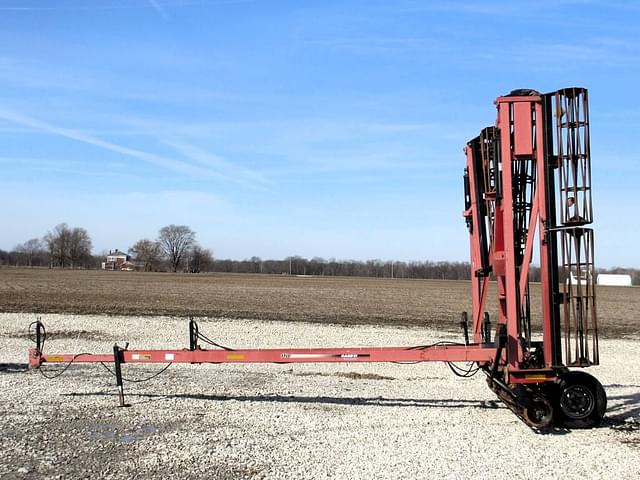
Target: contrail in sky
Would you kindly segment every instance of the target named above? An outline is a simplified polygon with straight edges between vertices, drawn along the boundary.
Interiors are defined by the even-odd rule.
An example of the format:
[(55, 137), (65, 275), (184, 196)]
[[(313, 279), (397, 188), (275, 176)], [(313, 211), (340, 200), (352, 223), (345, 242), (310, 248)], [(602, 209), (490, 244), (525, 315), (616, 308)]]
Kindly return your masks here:
[(103, 140), (97, 137), (74, 130), (61, 127), (11, 111), (0, 109), (0, 119), (4, 119), (23, 126), (54, 134), (117, 153), (142, 160), (148, 163), (178, 172), (178, 173), (200, 177), (217, 177), (222, 179), (256, 187), (251, 185), (247, 178), (238, 178), (234, 175), (229, 175), (207, 168), (168, 158), (162, 156)]
[(159, 15), (163, 17), (164, 20), (168, 20), (169, 16), (162, 6), (155, 0), (148, 0), (148, 2), (151, 6), (153, 8), (157, 11)]

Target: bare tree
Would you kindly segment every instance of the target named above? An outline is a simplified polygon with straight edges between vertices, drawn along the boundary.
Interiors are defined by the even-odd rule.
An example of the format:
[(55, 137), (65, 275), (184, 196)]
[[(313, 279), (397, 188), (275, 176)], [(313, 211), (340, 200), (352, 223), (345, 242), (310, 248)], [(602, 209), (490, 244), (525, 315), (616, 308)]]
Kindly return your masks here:
[(135, 259), (144, 263), (144, 271), (153, 271), (157, 269), (160, 262), (162, 253), (160, 245), (157, 241), (153, 241), (148, 239), (141, 239), (132, 246), (129, 250)]
[(93, 260), (91, 256), (92, 242), (87, 230), (78, 227), (71, 229), (65, 222), (57, 225), (54, 229), (46, 234), (43, 239), (49, 253), (51, 261), (50, 266), (59, 266), (63, 268), (69, 266), (76, 267), (89, 264)]
[(202, 247), (195, 243), (188, 253), (188, 260), (187, 271), (190, 273), (199, 273), (203, 271), (210, 271), (213, 266), (213, 255), (211, 251)]
[(183, 225), (175, 225), (164, 226), (159, 232), (158, 242), (162, 251), (167, 258), (171, 266), (172, 271), (176, 273), (180, 266), (185, 254), (192, 246), (195, 242), (195, 234), (190, 227)]
[(71, 234), (71, 230), (66, 223), (61, 223), (54, 227), (54, 229), (46, 234), (43, 239), (48, 249), (51, 260), (51, 266), (58, 266), (65, 268), (70, 263), (69, 258), (69, 246)]
[(255, 273), (261, 273), (262, 269), (262, 260), (260, 257), (254, 256), (252, 257), (251, 257), (249, 261), (253, 264), (253, 269)]
[(45, 253), (44, 248), (43, 242), (38, 238), (34, 238), (28, 240), (22, 244), (16, 246), (15, 251), (20, 254), (24, 259), (24, 264), (29, 267), (32, 267), (36, 258), (41, 261)]
[(69, 236), (68, 255), (72, 268), (82, 265), (87, 263), (91, 256), (92, 242), (90, 237), (86, 229), (78, 227), (72, 229)]

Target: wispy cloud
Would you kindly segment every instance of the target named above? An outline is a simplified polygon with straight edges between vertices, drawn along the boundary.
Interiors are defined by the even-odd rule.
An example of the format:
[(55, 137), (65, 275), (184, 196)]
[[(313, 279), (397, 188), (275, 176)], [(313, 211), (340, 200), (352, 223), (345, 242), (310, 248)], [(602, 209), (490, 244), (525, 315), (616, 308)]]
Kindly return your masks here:
[(597, 36), (576, 43), (572, 39), (555, 42), (549, 41), (537, 42), (534, 46), (529, 39), (516, 39), (508, 45), (490, 49), (490, 44), (454, 42), (448, 34), (447, 38), (391, 37), (360, 36), (324, 39), (310, 39), (305, 42), (308, 46), (332, 49), (354, 55), (427, 55), (431, 58), (455, 58), (459, 65), (484, 65), (488, 62), (502, 63), (508, 66), (514, 62), (527, 64), (530, 69), (543, 70), (566, 69), (566, 63), (604, 67), (624, 67), (640, 65), (640, 55), (634, 38)]
[(106, 141), (94, 136), (83, 133), (76, 130), (61, 127), (27, 116), (14, 112), (6, 110), (0, 110), (0, 118), (13, 122), (17, 124), (64, 137), (97, 147), (102, 149), (111, 151), (142, 160), (148, 163), (182, 173), (197, 175), (207, 173), (205, 170), (185, 163), (165, 158), (155, 154)]
[(413, 13), (426, 12), (445, 12), (460, 15), (503, 17), (525, 17), (540, 14), (548, 15), (549, 11), (558, 10), (566, 7), (604, 4), (609, 3), (595, 0), (540, 0), (528, 3), (525, 9), (521, 3), (508, 0), (489, 2), (466, 1), (446, 2), (428, 2), (411, 0), (407, 2), (402, 2), (398, 5), (394, 4), (395, 10)]
[(244, 173), (240, 178), (234, 177), (239, 173), (235, 171), (229, 172), (229, 168), (226, 164), (226, 172), (219, 171), (221, 163), (217, 165), (218, 171), (212, 163), (208, 168), (172, 159), (142, 150), (121, 145), (75, 130), (53, 125), (43, 121), (11, 111), (0, 109), (0, 118), (24, 126), (77, 141), (132, 158), (185, 175), (196, 176), (202, 178), (216, 178), (226, 180), (232, 180), (250, 186), (250, 181)]
[(163, 7), (155, 0), (148, 0), (148, 2), (153, 9), (155, 9), (158, 14), (165, 20), (169, 20), (169, 16)]
[[(167, 104), (203, 103), (208, 102), (224, 103), (239, 102), (246, 103), (256, 100), (245, 95), (234, 94), (227, 89), (214, 89), (207, 85), (191, 84), (188, 88), (171, 80), (170, 72), (177, 70), (207, 72), (217, 64), (211, 59), (204, 59), (196, 54), (190, 55), (178, 50), (151, 48), (147, 45), (127, 46), (127, 55), (123, 58), (118, 52), (125, 45), (117, 45), (111, 49), (97, 52), (104, 63), (96, 64), (76, 64), (16, 57), (0, 57), (0, 83), (22, 90), (27, 89), (55, 94), (54, 98), (64, 95), (74, 100), (87, 98), (93, 101), (105, 98), (110, 99), (120, 99)], [(143, 66), (150, 71), (132, 80), (131, 68)], [(73, 46), (74, 51), (82, 50), (84, 55), (92, 55), (92, 49), (83, 50), (83, 46)]]
[(441, 41), (435, 38), (405, 37), (388, 37), (369, 36), (365, 37), (344, 37), (332, 38), (310, 39), (305, 41), (306, 45), (330, 48), (361, 54), (370, 53), (393, 53), (423, 51), (440, 52), (450, 50), (447, 42)]
[[(68, 178), (75, 176), (94, 177), (97, 179), (104, 178), (105, 171), (114, 170), (126, 170), (127, 166), (126, 162), (113, 162), (109, 161), (95, 166), (89, 165), (86, 161), (78, 160), (71, 160), (67, 158), (40, 158), (0, 156), (0, 165), (4, 169), (5, 174), (13, 169), (18, 169), (21, 173), (25, 173), (38, 175), (47, 174), (60, 174)], [(137, 176), (128, 173), (128, 179), (143, 180), (142, 176)], [(33, 177), (41, 180), (47, 177)]]
[[(180, 153), (189, 161), (227, 173), (233, 177), (268, 184), (315, 179), (324, 181), (333, 174), (355, 179), (367, 173), (382, 179), (395, 172), (412, 172), (432, 176), (437, 172), (448, 172), (459, 165), (448, 157), (459, 155), (460, 131), (465, 124), (458, 120), (456, 124), (419, 122), (387, 122), (368, 119), (318, 118), (300, 118), (289, 120), (217, 122), (187, 122), (179, 123), (131, 117), (121, 119), (124, 124), (160, 139), (181, 139), (177, 141), (159, 140)], [(248, 167), (235, 164), (195, 145), (224, 143), (239, 158), (264, 159), (264, 164), (258, 172)], [(443, 142), (452, 142), (456, 147), (451, 154), (442, 151)]]
[[(147, 8), (144, 4), (140, 4), (132, 2), (121, 4), (98, 4), (98, 2), (83, 2), (82, 4), (76, 5), (18, 6), (0, 6), (0, 11), (14, 11), (18, 12), (23, 11), (70, 11), (103, 10), (126, 10)], [(173, 8), (179, 7), (229, 5), (253, 3), (258, 0), (219, 0), (215, 1), (209, 0), (175, 0), (164, 2), (164, 7), (169, 6)], [(146, 0), (150, 3), (157, 3), (153, 0)]]
[(215, 170), (229, 180), (240, 183), (251, 185), (261, 184), (264, 185), (270, 183), (266, 178), (256, 171), (240, 166), (206, 150), (190, 144), (175, 142), (169, 142), (165, 141), (164, 144), (179, 152), (187, 158), (205, 167)]
[(526, 64), (530, 70), (547, 71), (566, 71), (568, 65), (575, 65), (579, 67), (594, 66), (601, 68), (618, 68), (622, 69), (637, 68), (640, 64), (640, 54), (632, 43), (626, 41), (603, 38), (597, 38), (587, 43), (576, 44), (567, 42), (549, 43), (542, 43), (534, 46), (530, 45), (517, 45), (508, 47), (498, 54), (485, 52), (478, 57), (486, 61), (506, 61), (513, 64)]

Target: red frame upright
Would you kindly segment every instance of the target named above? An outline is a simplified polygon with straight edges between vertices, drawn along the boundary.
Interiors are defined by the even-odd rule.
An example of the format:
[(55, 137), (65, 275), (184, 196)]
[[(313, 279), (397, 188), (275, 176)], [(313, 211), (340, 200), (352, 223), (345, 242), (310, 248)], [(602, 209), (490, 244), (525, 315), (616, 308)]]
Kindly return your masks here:
[[(479, 171), (478, 152), (470, 142), (465, 149), (469, 182), (470, 207), (463, 212), (470, 224), (470, 244), (473, 314), (473, 330), (477, 342), (482, 330), (483, 315), (487, 308), (489, 273), (495, 277), (498, 294), (498, 324), (506, 326), (507, 342), (507, 361), (509, 372), (522, 370), (526, 352), (521, 341), (521, 310), (528, 285), (529, 269), (533, 254), (537, 229), (538, 235), (541, 276), (541, 308), (544, 367), (550, 369), (554, 366), (553, 346), (554, 316), (550, 300), (549, 257), (547, 241), (548, 210), (547, 201), (547, 157), (545, 153), (545, 128), (542, 96), (538, 95), (499, 96), (496, 100), (497, 112), (496, 126), (499, 136), (500, 163), (496, 174), (500, 178), (495, 182), (502, 187), (499, 192), (495, 189), (477, 193), (478, 182), (471, 181), (487, 173)], [(519, 262), (517, 258), (514, 219), (514, 173), (512, 169), (515, 160), (524, 160), (535, 164), (536, 176), (531, 193), (532, 197), (523, 257)], [(488, 269), (482, 262), (482, 243), (480, 237), (483, 220), (488, 223), (490, 242), (488, 246)], [(480, 202), (492, 202), (493, 218), (484, 220), (480, 212)]]

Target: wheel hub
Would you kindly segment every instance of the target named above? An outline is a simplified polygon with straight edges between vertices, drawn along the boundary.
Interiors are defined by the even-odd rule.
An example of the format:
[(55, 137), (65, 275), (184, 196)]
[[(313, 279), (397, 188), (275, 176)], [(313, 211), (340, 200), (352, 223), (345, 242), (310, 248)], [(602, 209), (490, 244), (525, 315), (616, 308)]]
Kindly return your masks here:
[(593, 411), (595, 407), (595, 399), (590, 389), (582, 385), (573, 385), (565, 388), (561, 395), (559, 404), (564, 414), (568, 417), (574, 419), (582, 419), (588, 417)]
[(541, 397), (535, 397), (531, 399), (531, 404), (524, 409), (524, 418), (529, 425), (535, 428), (544, 429), (550, 426), (553, 419), (553, 415), (551, 406), (547, 400)]

